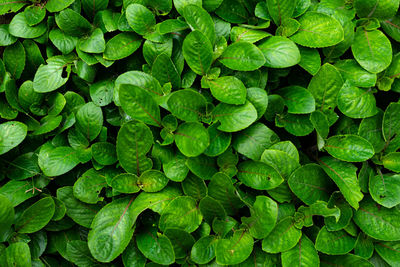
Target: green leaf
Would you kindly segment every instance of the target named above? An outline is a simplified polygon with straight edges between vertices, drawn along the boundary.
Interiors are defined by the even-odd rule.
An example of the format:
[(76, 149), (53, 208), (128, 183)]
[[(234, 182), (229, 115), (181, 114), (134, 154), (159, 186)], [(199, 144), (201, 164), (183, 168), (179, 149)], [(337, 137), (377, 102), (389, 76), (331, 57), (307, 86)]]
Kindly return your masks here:
[(157, 192), (162, 190), (167, 184), (169, 180), (168, 179), (165, 175), (165, 174), (159, 171), (153, 170), (149, 170), (142, 173), (142, 174), (138, 179), (138, 184), (139, 188), (146, 192)]
[(308, 86), (308, 90), (311, 92), (315, 99), (316, 104), (316, 108), (324, 112), (329, 109), (334, 109), (337, 105), (337, 96), (339, 91), (343, 85), (343, 80), (339, 71), (335, 67), (328, 63), (327, 63), (322, 66), (318, 72), (311, 80)]
[(358, 182), (356, 173), (357, 169), (353, 164), (346, 162), (340, 161), (331, 157), (323, 157), (319, 159), (320, 165), (328, 175), (336, 184), (339, 188), (346, 200), (353, 208), (358, 209), (359, 205), (358, 202), (363, 198), (363, 194), (359, 191), (361, 190)]
[(25, 38), (36, 38), (42, 35), (46, 32), (47, 28), (45, 23), (43, 22), (35, 26), (29, 26), (29, 25), (25, 17), (24, 13), (18, 13), (18, 14), (14, 16), (9, 25), (9, 30), (10, 34), (16, 37)]
[[(217, 218), (222, 219), (226, 217), (226, 212), (224, 208), (220, 202), (209, 196), (204, 196), (206, 197), (202, 198), (199, 204), (199, 208), (201, 212), (205, 221), (210, 223), (213, 222), (214, 218)], [(212, 193), (216, 193), (215, 191)]]
[(12, 180), (0, 187), (0, 192), (3, 196), (7, 197), (14, 207), (20, 204), (26, 200), (37, 195), (37, 193), (27, 194), (26, 191), (28, 191), (32, 188), (33, 184), (32, 182), (24, 181), (16, 181)]
[(379, 172), (379, 175), (371, 176), (369, 180), (369, 191), (373, 199), (378, 203), (387, 208), (391, 208), (396, 206), (396, 205), (400, 204), (400, 197), (398, 193), (400, 190), (400, 175), (390, 174), (383, 174)]
[(109, 1), (110, 0), (82, 0), (82, 5), (83, 9), (85, 12), (89, 17), (95, 17), (95, 15), (98, 11), (106, 9), (108, 5)]
[(283, 267), (300, 267), (315, 266), (319, 266), (320, 260), (316, 249), (313, 243), (307, 236), (303, 235), (296, 246), (289, 250), (281, 254), (282, 264)]
[(91, 253), (94, 258), (101, 262), (109, 262), (119, 256), (128, 245), (133, 234), (132, 223), (133, 216), (132, 207), (132, 203), (134, 199), (129, 197), (114, 200), (105, 206), (97, 213), (92, 222), (88, 237), (88, 245)]
[(105, 106), (109, 104), (113, 101), (114, 82), (109, 80), (105, 80), (92, 84), (90, 87), (90, 96), (94, 104), (98, 106)]
[(97, 106), (92, 102), (89, 102), (79, 108), (76, 117), (76, 126), (77, 130), (81, 133), (90, 141), (94, 140), (100, 133), (102, 128), (103, 120), (103, 116), (101, 108)]
[(58, 176), (66, 173), (75, 167), (80, 162), (76, 151), (70, 147), (65, 146), (55, 147), (47, 143), (42, 146), (39, 152), (38, 161), (40, 168), (46, 176)]
[(229, 265), (238, 264), (242, 262), (247, 259), (250, 255), (253, 249), (253, 238), (247, 230), (236, 230), (233, 235), (230, 239), (220, 239), (216, 244), (215, 255), (216, 253), (216, 262), (221, 265)]
[(319, 53), (317, 49), (313, 48), (309, 48), (300, 46), (297, 48), (299, 48), (301, 59), (299, 63), (298, 64), (304, 69), (308, 72), (313, 75), (317, 74), (321, 66), (321, 58)]
[(184, 6), (182, 14), (188, 24), (192, 30), (197, 30), (204, 34), (208, 38), (213, 45), (216, 38), (214, 24), (213, 20), (209, 13), (198, 5), (193, 4), (189, 4)]
[(26, 8), (25, 7), (24, 13), (27, 23), (29, 26), (33, 26), (38, 24), (44, 19), (46, 14), (46, 10), (44, 8), (37, 6), (33, 5)]
[(313, 95), (306, 89), (302, 87), (298, 86), (292, 86), (286, 87), (281, 89), (276, 92), (282, 96), (288, 108), (288, 113), (299, 114), (307, 114), (313, 112), (315, 109), (315, 101)]
[(366, 0), (368, 1), (355, 0), (353, 4), (358, 16), (361, 18), (368, 17), (366, 18), (388, 19), (394, 16), (396, 13), (399, 7), (399, 2), (398, 0), (390, 1), (392, 0), (388, 1)]
[(278, 116), (276, 118), (276, 124), (280, 126), (280, 127), (284, 127), (286, 131), (293, 135), (298, 136), (305, 136), (310, 134), (314, 129), (314, 127), (310, 120), (310, 115), (308, 114), (293, 114), (289, 113), (284, 115)]
[(88, 247), (87, 242), (80, 240), (73, 240), (68, 242), (67, 241), (66, 251), (69, 260), (74, 263), (78, 266), (92, 266), (97, 265), (97, 263), (95, 259), (90, 256), (90, 252)]
[(205, 112), (206, 106), (206, 99), (200, 94), (193, 90), (187, 89), (179, 90), (172, 93), (168, 99), (167, 104), (172, 114), (178, 118), (187, 122), (192, 122), (199, 121)]
[(308, 47), (326, 47), (335, 45), (342, 41), (344, 37), (343, 29), (340, 23), (335, 19), (325, 14), (316, 12), (307, 12), (300, 17), (299, 21), (301, 25), (299, 30), (293, 35), (289, 38), (296, 43)]
[(46, 8), (49, 12), (57, 12), (61, 11), (71, 5), (76, 0), (50, 0), (48, 1), (47, 2), (45, 6)]
[(202, 179), (195, 175), (191, 174), (189, 174), (182, 183), (182, 189), (185, 194), (185, 195), (190, 196), (197, 200), (200, 200), (207, 196), (207, 187), (203, 179)]
[(136, 120), (141, 121), (147, 124), (160, 127), (161, 125), (160, 120), (161, 122), (160, 110), (156, 102), (147, 91), (137, 86), (128, 84), (121, 84), (119, 87), (119, 92), (121, 104), (122, 107), (127, 114)]
[(122, 257), (122, 261), (125, 267), (144, 267), (146, 263), (147, 259), (145, 257), (139, 250), (137, 247), (136, 242), (133, 238), (130, 243), (126, 249), (124, 251), (121, 257)]
[(392, 60), (392, 49), (391, 44), (388, 38), (379, 30), (367, 31), (363, 28), (359, 28), (356, 32), (354, 41), (351, 47), (354, 57), (361, 66), (368, 71), (372, 73), (378, 73), (386, 69), (390, 64)]
[(210, 89), (213, 96), (218, 100), (224, 103), (230, 104), (241, 105), (245, 103), (246, 101), (247, 90), (243, 83), (238, 78), (231, 76), (224, 76), (213, 80), (209, 80), (208, 83), (210, 85)]
[(391, 140), (396, 134), (400, 133), (400, 104), (394, 103), (390, 103), (386, 109), (384, 113), (383, 122), (382, 121), (383, 133), (384, 139), (387, 141)]
[(255, 123), (248, 128), (241, 132), (241, 134), (235, 136), (232, 144), (235, 150), (249, 158), (255, 160), (259, 160), (264, 150), (271, 146), (275, 143), (279, 141), (278, 135), (266, 126), (260, 123)]
[(200, 75), (205, 75), (210, 68), (213, 60), (212, 45), (210, 41), (204, 34), (197, 30), (195, 30), (186, 36), (185, 40), (184, 40), (182, 49), (183, 55), (187, 63), (192, 70), (196, 73)]
[(201, 7), (202, 5), (202, 1), (200, 0), (173, 0), (173, 1), (175, 8), (178, 12), (178, 13), (182, 15), (184, 11), (185, 6), (191, 5), (195, 5)]
[(326, 254), (331, 255), (343, 255), (349, 253), (354, 248), (356, 243), (356, 239), (352, 237), (343, 230), (339, 231), (329, 232), (324, 226), (319, 232), (315, 244), (315, 248), (319, 251)]
[(221, 4), (215, 11), (216, 14), (224, 20), (230, 23), (245, 23), (247, 20), (249, 16), (248, 12), (245, 6), (244, 2), (243, 2), (236, 0), (223, 0)]
[(173, 187), (165, 187), (162, 191), (154, 193), (143, 192), (139, 194), (132, 205), (133, 211), (133, 224), (140, 214), (147, 209), (150, 209), (155, 212), (160, 214), (165, 208), (169, 203), (171, 201), (182, 194), (179, 188)]
[(243, 204), (239, 198), (236, 193), (236, 189), (233, 185), (231, 179), (225, 174), (220, 172), (215, 174), (208, 185), (208, 195), (218, 201), (223, 207), (228, 215), (236, 214), (236, 212)]
[(46, 197), (36, 202), (25, 210), (15, 223), (15, 227), (17, 232), (22, 233), (33, 233), (38, 231), (47, 225), (52, 218), (55, 210), (55, 205), (53, 199), (50, 197)]
[(398, 242), (378, 242), (376, 243), (375, 244), (375, 249), (376, 251), (389, 265), (394, 266), (398, 265), (398, 264), (400, 260), (400, 253), (399, 255), (400, 243)]
[(195, 240), (192, 235), (182, 230), (178, 229), (171, 228), (166, 230), (164, 233), (166, 237), (168, 237), (173, 245), (176, 260), (177, 259), (181, 259), (186, 258), (195, 241)]
[(202, 124), (197, 122), (187, 122), (189, 123), (184, 123), (179, 126), (175, 133), (175, 143), (178, 148), (185, 156), (190, 157), (194, 157), (198, 156), (203, 153), (208, 146), (210, 142), (209, 134)]
[(359, 162), (366, 161), (374, 155), (374, 149), (372, 145), (365, 139), (359, 136), (355, 135), (337, 135), (329, 138), (326, 142), (324, 147), (328, 153), (334, 157), (344, 161), (355, 162)]
[(400, 223), (398, 219), (400, 212), (398, 209), (394, 208), (389, 209), (381, 206), (375, 203), (372, 199), (368, 197), (360, 203), (360, 207), (355, 213), (353, 219), (354, 221), (364, 233), (373, 238), (385, 241), (396, 241), (400, 240)]
[(114, 101), (116, 105), (120, 106), (119, 93), (119, 88), (121, 84), (131, 84), (139, 87), (145, 90), (155, 99), (157, 103), (164, 101), (163, 98), (164, 93), (163, 92), (159, 82), (152, 76), (146, 73), (137, 71), (130, 71), (122, 74), (117, 78), (115, 82), (114, 95)]
[(0, 194), (0, 241), (4, 241), (4, 237), (11, 228), (12, 223), (13, 225), (15, 213), (14, 208), (11, 202), (6, 196)]
[(89, 33), (90, 32), (92, 27), (91, 25), (85, 18), (75, 11), (71, 9), (68, 8), (63, 10), (55, 16), (56, 23), (59, 28), (68, 35), (75, 36), (79, 37)]
[(210, 144), (204, 152), (205, 155), (210, 156), (210, 157), (219, 155), (226, 151), (231, 142), (231, 134), (229, 133), (222, 132), (218, 130), (217, 129), (219, 125), (218, 124), (214, 124), (207, 128), (210, 138)]
[(240, 181), (247, 186), (259, 190), (269, 190), (275, 188), (280, 185), (283, 181), (282, 177), (277, 170), (270, 166), (266, 164), (261, 162), (251, 161), (244, 161), (238, 165), (238, 172), (237, 176)]
[(383, 20), (380, 22), (383, 30), (384, 30), (385, 33), (395, 40), (398, 41), (400, 40), (400, 33), (399, 22), (400, 16), (396, 15), (389, 19), (385, 20)]
[(298, 159), (293, 158), (292, 156), (285, 151), (278, 149), (269, 148), (264, 151), (261, 157), (261, 162), (263, 162), (271, 166), (277, 170), (278, 170), (281, 175), (285, 178), (288, 178), (291, 173), (300, 166)]
[(11, 75), (14, 79), (19, 79), (25, 67), (26, 56), (24, 47), (23, 46), (21, 42), (18, 41), (11, 45), (12, 46), (7, 46), (4, 51), (3, 54), (3, 59), (6, 69)]
[(147, 8), (144, 6), (140, 4), (132, 4), (127, 7), (126, 12), (126, 18), (129, 24), (133, 30), (137, 33), (141, 35), (144, 35), (153, 31), (153, 27), (155, 26), (156, 22), (154, 14)]
[(359, 256), (351, 254), (341, 256), (335, 255), (336, 256), (321, 255), (321, 267), (336, 266), (354, 266), (371, 267), (375, 266), (372, 263), (365, 259)]
[(257, 111), (252, 104), (248, 101), (243, 105), (239, 105), (239, 106), (222, 103), (218, 104), (216, 108), (213, 110), (213, 114), (214, 118), (222, 124), (217, 129), (226, 132), (236, 132), (244, 129), (248, 127), (257, 120)]
[(256, 109), (258, 114), (257, 119), (260, 119), (264, 114), (265, 113), (268, 106), (268, 97), (267, 93), (264, 89), (253, 87), (247, 89), (247, 99), (253, 104)]
[(228, 46), (224, 51), (219, 60), (222, 64), (229, 68), (233, 70), (244, 71), (253, 71), (258, 69), (266, 63), (264, 56), (261, 50), (254, 45), (248, 42), (237, 42)]
[(278, 26), (282, 24), (286, 19), (291, 18), (294, 12), (296, 5), (296, 1), (294, 0), (266, 0), (268, 11), (274, 22)]
[(30, 3), (24, 1), (18, 2), (7, 0), (1, 0), (0, 3), (1, 3), (0, 8), (0, 14), (3, 15), (9, 13), (13, 13), (18, 11), (27, 4)]
[(365, 118), (373, 116), (378, 113), (378, 109), (376, 105), (376, 101), (374, 96), (369, 90), (365, 90), (351, 85), (349, 83), (345, 83), (338, 93), (337, 99), (338, 107), (341, 112), (347, 116), (351, 118)]
[(312, 124), (316, 130), (317, 134), (323, 138), (324, 139), (326, 139), (329, 134), (329, 124), (327, 116), (322, 112), (318, 110), (315, 111), (310, 114), (310, 120)]
[(385, 147), (385, 143), (382, 132), (382, 128), (383, 112), (379, 111), (375, 116), (363, 119), (360, 124), (358, 132), (358, 135), (364, 138), (370, 142), (373, 146), (375, 151), (375, 153), (379, 153)]
[(171, 180), (177, 182), (182, 182), (186, 177), (189, 171), (189, 169), (186, 165), (186, 158), (180, 151), (176, 151), (173, 157), (163, 164), (163, 170), (166, 176)]
[(377, 75), (369, 72), (362, 68), (355, 60), (351, 59), (346, 59), (348, 60), (342, 60), (335, 63), (335, 66), (342, 76), (344, 80), (357, 87), (373, 87), (376, 83), (377, 79)]
[(105, 176), (97, 172), (93, 169), (89, 169), (74, 183), (73, 190), (74, 197), (83, 202), (91, 204), (95, 204), (99, 201), (101, 201), (105, 198), (99, 196), (100, 192), (106, 185)]
[[(71, 70), (70, 64), (73, 60), (72, 57), (62, 56), (55, 56), (47, 59), (47, 65), (40, 65), (35, 74), (33, 82), (33, 88), (35, 92), (42, 93), (50, 92), (56, 90), (62, 86), (68, 81)], [(67, 77), (63, 77), (63, 73), (65, 70), (67, 73)]]
[(278, 206), (276, 202), (269, 198), (265, 196), (257, 196), (253, 206), (250, 209), (251, 217), (245, 218), (247, 217), (242, 217), (242, 222), (249, 227), (249, 232), (254, 238), (261, 239), (267, 237), (274, 227), (276, 223), (278, 215)]
[(195, 263), (200, 264), (206, 264), (210, 262), (215, 256), (215, 245), (217, 241), (215, 237), (216, 236), (208, 235), (210, 236), (205, 236), (196, 241), (191, 250), (190, 257)]
[(271, 36), (271, 34), (270, 33), (259, 30), (250, 29), (245, 27), (240, 27), (234, 26), (236, 27), (233, 27), (230, 33), (230, 38), (232, 42), (245, 42), (254, 43), (259, 41), (267, 37)]
[(310, 205), (314, 203), (319, 200), (325, 201), (329, 201), (329, 194), (332, 183), (329, 178), (320, 166), (316, 164), (311, 163), (303, 166), (295, 170), (290, 176), (288, 180), (288, 184), (292, 192), (306, 204)]
[(302, 235), (301, 231), (295, 227), (295, 223), (292, 217), (288, 217), (278, 222), (272, 231), (267, 237), (262, 240), (262, 249), (269, 253), (275, 253), (284, 252), (289, 250), (296, 246), (300, 239)]
[(159, 224), (159, 228), (163, 231), (168, 228), (176, 228), (181, 229), (189, 233), (195, 231), (200, 225), (202, 220), (202, 216), (199, 209), (196, 205), (195, 199), (186, 196), (182, 196), (174, 199), (168, 204), (161, 214)]
[(142, 39), (137, 34), (130, 32), (124, 32), (115, 36), (109, 40), (106, 44), (105, 50), (103, 55), (104, 59), (109, 60), (117, 60), (122, 59), (131, 55), (140, 47)]
[(181, 78), (179, 73), (176, 67), (170, 57), (165, 53), (163, 53), (158, 56), (155, 60), (152, 67), (152, 74), (161, 84), (170, 83), (171, 83), (172, 87), (175, 88), (180, 88), (181, 86)]
[(76, 46), (78, 42), (78, 38), (77, 37), (68, 35), (59, 29), (54, 29), (50, 31), (49, 37), (52, 42), (57, 48), (59, 50), (64, 54), (68, 54), (73, 51)]
[(383, 164), (386, 169), (396, 172), (400, 172), (400, 152), (393, 152), (384, 156), (382, 159)]
[(100, 53), (104, 52), (105, 48), (105, 42), (103, 33), (101, 29), (100, 28), (96, 28), (91, 34), (91, 35), (86, 37), (82, 37), (79, 41), (78, 45), (80, 50), (87, 53)]
[(9, 33), (9, 25), (5, 24), (1, 24), (3, 25), (0, 25), (0, 45), (3, 46), (7, 46), (11, 45), (17, 41), (17, 38), (13, 36)]
[(272, 68), (285, 68), (293, 66), (299, 63), (301, 59), (300, 51), (295, 43), (289, 39), (285, 37), (279, 36), (272, 36), (266, 40), (261, 43), (258, 47), (262, 52), (266, 60), (265, 66)]
[(0, 124), (0, 155), (5, 153), (9, 151), (20, 144), (26, 137), (27, 133), (27, 126), (24, 124), (20, 122), (16, 121), (10, 121)]
[(27, 243), (21, 242), (16, 242), (10, 244), (5, 251), (5, 254), (8, 266), (21, 266), (25, 267), (32, 266), (30, 249)]
[(192, 173), (204, 180), (210, 180), (214, 174), (218, 172), (216, 163), (215, 158), (212, 158), (205, 155), (199, 155), (201, 156), (188, 158), (186, 162), (186, 165)]
[(186, 22), (176, 19), (168, 19), (164, 21), (157, 24), (156, 27), (157, 31), (161, 34), (165, 34), (175, 32), (189, 28), (189, 26)]
[(75, 222), (89, 229), (93, 219), (97, 213), (101, 209), (101, 205), (92, 205), (84, 203), (76, 199), (73, 194), (73, 186), (65, 186), (67, 187), (62, 187), (57, 190), (57, 198), (65, 204), (66, 208), (66, 214)]
[(123, 173), (114, 177), (111, 181), (111, 187), (118, 192), (130, 194), (139, 192), (140, 188), (138, 184), (138, 179), (137, 175), (128, 173)]
[(93, 144), (91, 148), (92, 156), (95, 161), (103, 165), (110, 165), (114, 164), (117, 160), (116, 148), (115, 145), (107, 142), (98, 142), (94, 144)]
[(171, 242), (167, 236), (163, 235), (158, 235), (156, 228), (146, 227), (148, 228), (140, 229), (136, 237), (136, 241), (138, 248), (144, 256), (153, 262), (163, 265), (167, 265), (171, 264), (175, 262), (175, 255), (173, 247)]
[(132, 121), (123, 125), (118, 132), (116, 148), (117, 146), (117, 154), (119, 162), (124, 169), (129, 173), (139, 174), (152, 166), (149, 166), (148, 160), (145, 156), (150, 149), (153, 143), (153, 136), (151, 131), (145, 124), (141, 123), (136, 123)]

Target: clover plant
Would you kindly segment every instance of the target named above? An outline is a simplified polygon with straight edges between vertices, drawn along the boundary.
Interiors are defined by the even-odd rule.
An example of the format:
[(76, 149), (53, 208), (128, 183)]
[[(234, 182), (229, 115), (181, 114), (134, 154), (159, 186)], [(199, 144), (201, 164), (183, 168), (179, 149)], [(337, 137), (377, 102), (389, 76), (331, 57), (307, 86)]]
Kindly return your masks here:
[(37, 0), (0, 0), (0, 204), (0, 266), (126, 266), (281, 266), (285, 267), (352, 266), (400, 266), (400, 25), (399, 0)]

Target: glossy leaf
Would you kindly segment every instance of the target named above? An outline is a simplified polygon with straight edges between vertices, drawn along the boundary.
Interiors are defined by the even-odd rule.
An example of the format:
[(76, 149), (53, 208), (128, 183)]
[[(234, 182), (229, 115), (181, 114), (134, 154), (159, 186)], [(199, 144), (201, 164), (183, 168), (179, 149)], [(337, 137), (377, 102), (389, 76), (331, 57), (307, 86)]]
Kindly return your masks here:
[(213, 59), (212, 56), (212, 45), (210, 41), (204, 34), (199, 31), (193, 31), (185, 38), (182, 49), (183, 55), (187, 63), (192, 70), (196, 73), (202, 75), (206, 74), (210, 68)]
[(359, 205), (359, 201), (363, 198), (363, 194), (361, 193), (356, 174), (357, 168), (350, 163), (340, 161), (336, 159), (329, 157), (322, 157), (319, 161), (320, 165), (328, 175), (336, 184), (347, 201), (353, 208), (358, 209)]
[(7, 152), (20, 144), (25, 138), (27, 134), (27, 126), (24, 124), (20, 122), (16, 121), (11, 121), (0, 124), (0, 154), (3, 154)]
[(374, 154), (374, 149), (372, 145), (365, 139), (359, 136), (353, 135), (338, 135), (330, 137), (326, 142), (325, 148), (329, 154), (330, 154), (334, 157), (344, 161), (355, 162), (360, 162), (370, 159)]
[(263, 55), (262, 51), (253, 44), (246, 42), (237, 42), (227, 47), (219, 59), (222, 64), (231, 69), (241, 71), (252, 71), (257, 69), (264, 65), (266, 61)]
[(298, 48), (294, 42), (289, 39), (285, 37), (277, 36), (273, 36), (268, 38), (268, 39), (264, 41), (258, 46), (264, 55), (266, 62), (264, 65), (271, 68), (285, 68), (293, 66), (299, 63), (301, 59), (300, 52)]
[(333, 18), (329, 16), (322, 13), (314, 12), (306, 12), (299, 20), (300, 24), (300, 28), (297, 33), (289, 38), (296, 43), (308, 47), (326, 47), (331, 46), (337, 44), (343, 40), (344, 36), (343, 29), (339, 22)]
[(353, 53), (354, 57), (360, 65), (368, 71), (372, 73), (377, 73), (382, 71), (387, 68), (390, 64), (392, 60), (392, 48), (390, 42), (384, 34), (380, 30), (367, 31), (361, 28), (357, 30), (355, 37), (354, 42), (351, 48)]

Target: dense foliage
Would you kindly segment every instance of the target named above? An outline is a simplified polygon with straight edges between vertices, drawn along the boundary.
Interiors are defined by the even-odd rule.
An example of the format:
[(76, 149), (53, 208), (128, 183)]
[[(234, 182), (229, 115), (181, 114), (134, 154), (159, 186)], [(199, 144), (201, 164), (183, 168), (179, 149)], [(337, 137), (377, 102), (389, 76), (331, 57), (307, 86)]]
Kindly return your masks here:
[(0, 25), (0, 82), (0, 266), (152, 266), (177, 264), (184, 266), (358, 266), (400, 266), (400, 45), (400, 25), (399, 0), (46, 0), (0, 0), (0, 13), (7, 24)]

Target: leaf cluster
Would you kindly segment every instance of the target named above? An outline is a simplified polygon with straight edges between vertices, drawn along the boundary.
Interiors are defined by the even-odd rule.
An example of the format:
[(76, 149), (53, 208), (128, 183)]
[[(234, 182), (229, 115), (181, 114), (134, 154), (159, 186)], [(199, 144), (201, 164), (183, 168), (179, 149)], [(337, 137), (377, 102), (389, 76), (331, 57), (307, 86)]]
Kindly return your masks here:
[(0, 15), (7, 15), (11, 20), (0, 26), (1, 57), (0, 62), (0, 266), (126, 266), (281, 266), (285, 267), (344, 266), (400, 266), (400, 25), (399, 0), (65, 0), (29, 1), (0, 0)]

